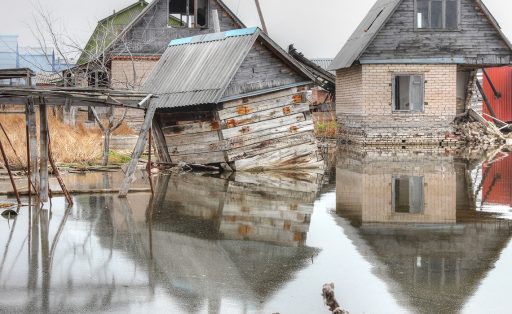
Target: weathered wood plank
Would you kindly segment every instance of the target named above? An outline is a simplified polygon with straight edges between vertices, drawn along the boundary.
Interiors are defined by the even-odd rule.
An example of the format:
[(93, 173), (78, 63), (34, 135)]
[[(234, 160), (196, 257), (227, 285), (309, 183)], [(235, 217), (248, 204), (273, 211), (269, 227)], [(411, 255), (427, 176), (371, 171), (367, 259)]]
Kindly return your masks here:
[(209, 131), (211, 132), (206, 132), (191, 134), (165, 134), (165, 139), (168, 145), (178, 145), (202, 143), (208, 143), (220, 140), (217, 131)]
[(259, 122), (278, 118), (300, 113), (309, 112), (309, 104), (298, 104), (296, 105), (289, 105), (258, 112), (252, 114), (244, 115), (239, 116), (224, 120), (221, 123), (222, 128), (231, 128), (239, 126), (251, 124)]
[(310, 132), (314, 131), (314, 125), (310, 121), (306, 121), (271, 129), (265, 130), (247, 135), (233, 138), (227, 141), (227, 145), (228, 149), (234, 149), (243, 147), (255, 144), (274, 139), (282, 138), (288, 136), (296, 134), (301, 134), (306, 132)]
[(274, 128), (284, 125), (288, 125), (297, 122), (301, 122), (305, 121), (305, 117), (303, 113), (298, 113), (300, 114), (296, 114), (279, 118), (260, 122), (249, 125), (246, 125), (227, 129), (223, 129), (222, 132), (224, 139), (230, 139), (239, 136)]
[(173, 163), (184, 162), (190, 164), (206, 164), (219, 163), (226, 162), (224, 152), (220, 151), (221, 152), (211, 152), (207, 154), (203, 153), (196, 154), (178, 155), (171, 155), (171, 159)]
[[(219, 118), (222, 120), (228, 119), (242, 115), (245, 115), (266, 110), (280, 107), (288, 105), (301, 103), (302, 97), (302, 93), (299, 93), (271, 99), (264, 101), (250, 103), (237, 102), (241, 103), (235, 107), (229, 107), (225, 109), (219, 111)], [(299, 102), (297, 103), (297, 99)]]
[(39, 196), (41, 202), (47, 202), (49, 194), (48, 176), (48, 130), (47, 107), (43, 99), (40, 99), (39, 109), (40, 117), (40, 160), (39, 171), (40, 181)]
[(235, 108), (242, 105), (256, 104), (262, 102), (268, 102), (280, 98), (284, 97), (291, 96), (299, 92), (303, 92), (306, 90), (302, 87), (296, 87), (276, 92), (248, 98), (234, 100), (234, 101), (225, 102), (223, 105), (224, 109)]
[(257, 155), (251, 158), (247, 158), (238, 160), (234, 163), (236, 171), (274, 170), (283, 169), (303, 169), (307, 168), (316, 169), (323, 169), (324, 165), (321, 157), (318, 152), (317, 145), (308, 143), (276, 150), (266, 153)]
[(182, 144), (178, 145), (174, 144), (168, 144), (168, 150), (170, 155), (173, 156), (192, 154), (203, 153), (208, 153), (215, 152), (224, 151), (226, 146), (225, 142), (217, 140), (212, 142), (204, 143), (200, 143)]
[(215, 131), (220, 128), (220, 124), (215, 121), (206, 121), (204, 122), (199, 122), (189, 123), (181, 125), (176, 125), (172, 126), (162, 127), (162, 131), (163, 131), (165, 136), (173, 134), (179, 135), (184, 134), (191, 134), (205, 132)]
[(229, 161), (233, 161), (248, 158), (289, 147), (300, 145), (307, 143), (314, 143), (316, 146), (316, 140), (312, 131), (306, 133), (296, 134), (291, 136), (281, 137), (246, 146), (239, 148), (226, 151)]

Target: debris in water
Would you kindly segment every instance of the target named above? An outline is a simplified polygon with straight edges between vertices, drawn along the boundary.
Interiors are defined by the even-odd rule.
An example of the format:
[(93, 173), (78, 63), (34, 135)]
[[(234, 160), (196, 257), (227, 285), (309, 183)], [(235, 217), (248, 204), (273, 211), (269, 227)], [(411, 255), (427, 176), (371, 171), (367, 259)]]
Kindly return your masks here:
[(9, 219), (12, 217), (16, 217), (18, 214), (17, 212), (11, 209), (7, 209), (9, 210), (4, 210), (1, 215), (2, 215), (2, 217)]
[(322, 290), (322, 295), (324, 299), (324, 303), (328, 306), (330, 311), (334, 314), (348, 314), (350, 313), (342, 309), (341, 308), (338, 303), (335, 297), (334, 292), (334, 283), (330, 283), (328, 284), (324, 284)]

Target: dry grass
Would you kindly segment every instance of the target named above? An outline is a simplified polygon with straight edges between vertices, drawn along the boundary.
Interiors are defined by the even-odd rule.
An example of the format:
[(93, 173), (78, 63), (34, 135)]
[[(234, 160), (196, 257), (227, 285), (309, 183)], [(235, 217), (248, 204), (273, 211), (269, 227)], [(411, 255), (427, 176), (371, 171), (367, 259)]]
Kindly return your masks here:
[[(88, 129), (81, 125), (74, 128), (65, 124), (53, 115), (50, 110), (48, 116), (51, 141), (53, 154), (56, 161), (62, 163), (72, 163), (96, 161), (101, 157), (102, 139), (99, 129)], [(0, 115), (0, 122), (6, 130), (18, 154), (22, 161), (22, 165), (18, 160), (3, 133), (0, 130), (0, 139), (5, 149), (10, 164), (15, 168), (20, 168), (26, 166), (26, 136), (25, 117), (21, 114), (10, 114), (8, 115)], [(37, 124), (39, 128), (39, 118)], [(4, 161), (0, 159), (2, 165)], [(37, 118), (40, 115), (36, 114)]]
[(335, 138), (337, 134), (337, 125), (336, 116), (334, 112), (313, 112), (313, 118), (315, 130), (315, 136), (322, 137)]

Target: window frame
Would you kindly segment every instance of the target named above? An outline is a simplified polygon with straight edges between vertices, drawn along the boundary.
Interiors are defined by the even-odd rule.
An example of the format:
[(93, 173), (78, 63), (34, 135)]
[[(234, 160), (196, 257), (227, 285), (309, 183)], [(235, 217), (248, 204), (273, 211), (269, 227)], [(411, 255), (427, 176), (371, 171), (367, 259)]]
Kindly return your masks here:
[[(414, 0), (414, 16), (413, 18), (414, 30), (418, 32), (454, 32), (461, 31), (461, 0), (453, 0), (457, 2), (457, 26), (454, 28), (418, 28), (418, 0)], [(442, 16), (443, 20), (443, 25), (446, 25), (446, 2), (451, 0), (438, 0), (443, 2), (443, 12)], [(431, 12), (430, 6), (428, 11)], [(429, 4), (432, 0), (429, 0)]]
[[(424, 73), (394, 73), (391, 78), (391, 96), (392, 100), (391, 103), (392, 109), (392, 113), (425, 113), (425, 104), (426, 106), (425, 97), (425, 83), (426, 85)], [(397, 110), (396, 107), (396, 77), (400, 77), (398, 76), (420, 76), (421, 78), (422, 89), (421, 110)]]
[[(403, 175), (392, 176), (391, 191), (391, 206), (392, 213), (396, 214), (409, 215), (413, 215), (424, 214), (426, 206), (425, 195), (425, 176)], [(420, 208), (418, 210), (414, 210), (411, 208), (409, 208), (409, 212), (405, 212), (397, 211), (396, 196), (396, 180), (406, 179), (405, 178), (409, 179), (409, 189), (411, 189), (410, 184), (411, 181), (415, 181), (413, 178), (420, 182), (421, 192)], [(409, 207), (411, 203), (411, 199), (409, 199)]]
[[(168, 28), (183, 29), (209, 29), (210, 27), (210, 9), (211, 5), (210, 0), (205, 0), (206, 4), (206, 13), (205, 17), (206, 21), (205, 26), (197, 26), (197, 15), (198, 9), (194, 7), (194, 12), (190, 15), (187, 16), (193, 16), (194, 18), (194, 26), (192, 27), (187, 26), (189, 25), (179, 26), (169, 25), (170, 15), (170, 2), (173, 1), (179, 1), (177, 0), (167, 0), (167, 13), (166, 17), (167, 17), (166, 23)], [(191, 2), (197, 1), (195, 0), (189, 0)]]

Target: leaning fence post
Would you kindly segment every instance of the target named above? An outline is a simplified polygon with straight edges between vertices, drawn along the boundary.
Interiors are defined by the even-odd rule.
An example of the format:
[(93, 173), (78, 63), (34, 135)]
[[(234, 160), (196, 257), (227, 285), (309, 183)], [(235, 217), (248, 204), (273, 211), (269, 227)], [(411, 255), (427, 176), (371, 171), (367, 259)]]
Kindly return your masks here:
[(43, 98), (41, 98), (39, 106), (40, 114), (40, 170), (40, 187), (39, 185), (40, 193), (40, 202), (47, 202), (49, 189), (48, 184), (48, 131), (47, 108)]

